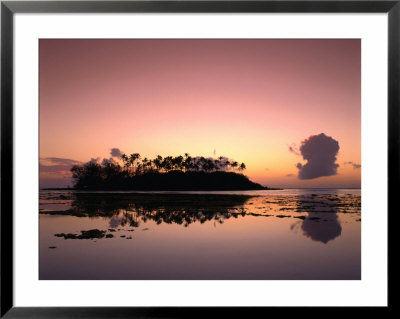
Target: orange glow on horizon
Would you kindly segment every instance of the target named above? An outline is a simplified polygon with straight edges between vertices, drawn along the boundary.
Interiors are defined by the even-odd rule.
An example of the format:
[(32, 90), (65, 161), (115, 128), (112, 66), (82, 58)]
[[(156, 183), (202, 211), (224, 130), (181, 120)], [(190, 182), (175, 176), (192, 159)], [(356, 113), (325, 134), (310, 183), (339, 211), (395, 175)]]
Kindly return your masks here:
[[(251, 180), (272, 187), (359, 187), (361, 183), (361, 168), (356, 169), (345, 162), (361, 163), (361, 40), (52, 40), (40, 40), (40, 158), (55, 157), (85, 162), (95, 157), (110, 158), (110, 149), (115, 147), (126, 153), (139, 152), (143, 157), (174, 156), (188, 153), (192, 156), (216, 157), (224, 156), (246, 164), (247, 168), (244, 172)], [(294, 143), (298, 146), (306, 137), (323, 133), (339, 141), (340, 149), (337, 157), (338, 175), (308, 180), (298, 180), (296, 163), (305, 163), (302, 157), (289, 152), (288, 147)], [(41, 177), (50, 178), (50, 173), (41, 173)]]

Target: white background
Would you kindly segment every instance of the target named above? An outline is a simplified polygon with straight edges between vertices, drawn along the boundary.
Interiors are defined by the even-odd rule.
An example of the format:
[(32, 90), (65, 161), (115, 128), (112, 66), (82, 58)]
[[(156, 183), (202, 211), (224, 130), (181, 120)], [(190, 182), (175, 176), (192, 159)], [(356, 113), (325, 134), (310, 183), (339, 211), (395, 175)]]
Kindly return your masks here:
[[(260, 14), (16, 14), (15, 19), (15, 79), (15, 129), (14, 153), (15, 199), (14, 224), (15, 306), (345, 306), (387, 306), (387, 64), (387, 14)], [(38, 281), (38, 43), (38, 38), (362, 38), (362, 280), (358, 281)]]

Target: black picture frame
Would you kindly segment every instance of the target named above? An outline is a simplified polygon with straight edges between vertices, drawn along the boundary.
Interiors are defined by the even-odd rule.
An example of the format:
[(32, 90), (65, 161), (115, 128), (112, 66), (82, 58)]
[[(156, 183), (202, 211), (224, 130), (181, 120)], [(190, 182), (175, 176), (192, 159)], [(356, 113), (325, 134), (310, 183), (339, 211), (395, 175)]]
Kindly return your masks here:
[[(397, 213), (397, 190), (399, 186), (399, 150), (400, 136), (399, 132), (400, 98), (400, 0), (392, 1), (371, 1), (367, 0), (351, 1), (292, 1), (271, 0), (267, 1), (1, 1), (1, 283), (1, 317), (13, 318), (149, 318), (204, 317), (209, 314), (226, 317), (230, 313), (249, 318), (255, 310), (265, 315), (277, 308), (255, 307), (226, 308), (222, 307), (213, 308), (205, 307), (196, 308), (188, 307), (116, 307), (15, 307), (13, 301), (13, 131), (13, 21), (15, 13), (90, 13), (147, 12), (182, 13), (243, 12), (296, 13), (302, 12), (319, 13), (388, 13), (388, 140), (388, 217), (390, 221), (388, 225), (388, 246), (390, 251), (390, 236), (394, 233), (389, 229), (394, 226), (393, 215)], [(310, 313), (309, 307), (290, 307), (284, 309), (297, 315)], [(380, 307), (379, 310), (390, 310), (392, 296), (389, 292), (388, 307)], [(361, 309), (347, 308), (347, 312), (357, 312)], [(337, 307), (330, 310), (334, 313), (340, 309)], [(388, 288), (391, 283), (388, 277)], [(389, 255), (388, 266), (391, 259)]]

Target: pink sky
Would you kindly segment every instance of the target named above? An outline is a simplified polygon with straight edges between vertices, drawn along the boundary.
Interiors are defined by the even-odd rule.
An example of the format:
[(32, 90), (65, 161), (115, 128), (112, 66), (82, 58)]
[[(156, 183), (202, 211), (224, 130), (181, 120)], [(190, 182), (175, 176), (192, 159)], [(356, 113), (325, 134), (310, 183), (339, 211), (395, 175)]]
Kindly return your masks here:
[[(189, 154), (203, 156), (226, 156), (247, 164), (246, 174), (252, 180), (271, 187), (360, 187), (362, 170), (344, 162), (361, 164), (361, 40), (255, 40), (40, 40), (40, 157), (66, 159), (84, 162), (93, 157), (109, 157), (110, 149), (116, 147), (127, 153), (137, 152), (146, 157)], [(294, 143), (298, 146), (307, 137), (323, 133), (339, 141), (340, 149), (337, 157), (338, 175), (307, 180), (298, 180), (296, 163), (305, 163), (302, 157), (289, 152), (289, 146)], [(69, 181), (65, 167), (60, 166), (41, 173), (41, 187), (65, 186)], [(42, 160), (43, 165), (53, 165), (48, 161)]]

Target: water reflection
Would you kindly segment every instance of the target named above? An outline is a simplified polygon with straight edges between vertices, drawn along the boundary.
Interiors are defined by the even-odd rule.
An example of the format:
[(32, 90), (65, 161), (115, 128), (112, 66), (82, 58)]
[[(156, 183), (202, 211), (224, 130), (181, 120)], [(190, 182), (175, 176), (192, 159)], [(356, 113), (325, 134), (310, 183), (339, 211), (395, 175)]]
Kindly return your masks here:
[(159, 224), (163, 223), (172, 224), (172, 223), (182, 225), (186, 227), (195, 222), (203, 223), (207, 221), (215, 221), (222, 223), (226, 219), (249, 215), (256, 216), (263, 216), (263, 214), (247, 213), (243, 207), (247, 200), (255, 196), (243, 195), (221, 195), (205, 194), (199, 195), (181, 194), (96, 194), (77, 193), (72, 198), (71, 208), (64, 211), (44, 211), (43, 214), (65, 215), (94, 218), (103, 217), (109, 219), (109, 228), (126, 227), (139, 227), (140, 223), (151, 220)]
[[(328, 200), (319, 201), (317, 202), (312, 198), (304, 196), (300, 196), (297, 202), (298, 206), (298, 211), (307, 212), (308, 216), (301, 222), (301, 228), (304, 235), (312, 240), (321, 242), (325, 244), (341, 235), (342, 229), (341, 225), (338, 219), (339, 205), (335, 204)], [(317, 210), (318, 212), (312, 211)]]
[[(357, 194), (338, 193), (320, 194), (312, 190), (301, 194), (250, 194), (141, 194), (65, 192), (41, 192), (40, 205), (40, 256), (39, 279), (108, 280), (233, 280), (352, 279), (360, 279), (361, 260), (360, 237), (361, 197)], [(288, 227), (295, 223), (298, 234), (288, 231)]]
[(299, 218), (298, 222), (292, 225), (292, 230), (300, 230), (303, 235), (311, 239), (325, 244), (341, 235), (342, 227), (338, 218), (338, 213), (360, 214), (360, 197), (349, 194), (345, 195), (332, 194), (328, 195), (313, 194), (293, 196), (271, 196), (212, 194), (186, 194), (182, 193), (164, 194), (147, 193), (141, 194), (106, 193), (70, 193), (67, 197), (63, 194), (61, 200), (69, 204), (69, 208), (61, 211), (41, 211), (42, 214), (57, 215), (66, 215), (78, 217), (101, 218), (106, 218), (110, 230), (122, 227), (138, 228), (142, 222), (153, 221), (158, 225), (162, 223), (183, 225), (185, 227), (197, 222), (202, 224), (209, 221), (222, 224), (226, 219), (250, 216)]

